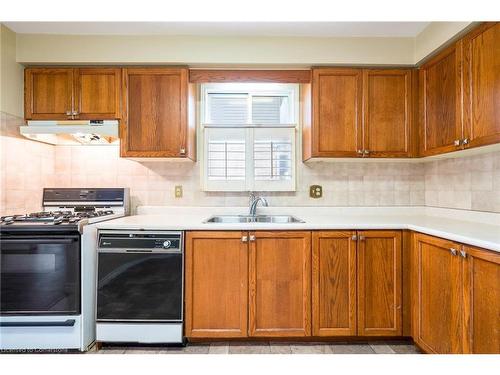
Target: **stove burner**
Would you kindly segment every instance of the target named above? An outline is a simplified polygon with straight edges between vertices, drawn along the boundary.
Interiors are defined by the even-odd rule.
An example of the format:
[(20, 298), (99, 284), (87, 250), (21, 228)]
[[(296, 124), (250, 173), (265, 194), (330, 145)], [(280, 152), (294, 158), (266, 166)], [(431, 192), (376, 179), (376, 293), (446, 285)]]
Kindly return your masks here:
[(39, 222), (56, 225), (67, 223), (72, 223), (70, 224), (78, 223), (80, 220), (111, 215), (115, 213), (111, 210), (93, 211), (82, 211), (78, 212), (68, 211), (60, 211), (48, 211), (36, 212), (23, 215), (13, 215), (0, 217), (0, 223), (4, 225), (10, 225), (16, 222)]

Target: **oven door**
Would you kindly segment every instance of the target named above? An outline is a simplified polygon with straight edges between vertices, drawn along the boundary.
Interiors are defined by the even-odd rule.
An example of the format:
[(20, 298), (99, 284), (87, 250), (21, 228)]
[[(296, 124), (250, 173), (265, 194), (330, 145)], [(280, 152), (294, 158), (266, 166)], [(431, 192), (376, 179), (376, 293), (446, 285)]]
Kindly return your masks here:
[(99, 251), (98, 258), (97, 321), (143, 321), (182, 322), (183, 288), (183, 257), (181, 251), (148, 252), (125, 251)]
[(76, 315), (80, 313), (80, 235), (46, 235), (32, 236), (18, 234), (20, 235), (1, 235), (0, 240), (1, 268), (0, 267), (1, 282), (0, 311), (2, 315)]

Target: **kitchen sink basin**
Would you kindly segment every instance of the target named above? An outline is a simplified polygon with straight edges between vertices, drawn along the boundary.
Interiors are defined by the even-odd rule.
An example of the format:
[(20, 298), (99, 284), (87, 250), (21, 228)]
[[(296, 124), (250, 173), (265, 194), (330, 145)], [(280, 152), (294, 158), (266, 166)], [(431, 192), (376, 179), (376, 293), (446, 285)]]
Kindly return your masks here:
[(213, 216), (203, 222), (206, 223), (304, 223), (304, 221), (293, 216), (289, 215), (258, 215), (254, 216), (248, 215), (220, 215), (216, 216)]

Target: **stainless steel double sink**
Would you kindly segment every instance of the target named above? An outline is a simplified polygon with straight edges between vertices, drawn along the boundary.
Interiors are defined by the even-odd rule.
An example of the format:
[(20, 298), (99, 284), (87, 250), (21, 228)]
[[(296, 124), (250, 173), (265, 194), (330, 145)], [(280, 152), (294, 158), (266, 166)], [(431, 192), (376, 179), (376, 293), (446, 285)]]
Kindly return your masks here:
[(288, 215), (254, 215), (256, 216), (248, 215), (217, 215), (211, 217), (203, 222), (206, 223), (275, 223), (279, 224), (284, 223), (304, 223), (304, 221), (294, 216)]

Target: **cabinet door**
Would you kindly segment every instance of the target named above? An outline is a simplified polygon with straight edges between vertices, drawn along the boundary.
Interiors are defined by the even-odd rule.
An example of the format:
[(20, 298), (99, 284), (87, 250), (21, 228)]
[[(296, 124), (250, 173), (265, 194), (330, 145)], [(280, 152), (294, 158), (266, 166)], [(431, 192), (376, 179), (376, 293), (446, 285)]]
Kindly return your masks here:
[(362, 116), (362, 71), (358, 69), (341, 69), (321, 68), (313, 70), (312, 93), (313, 112), (312, 127), (313, 157), (330, 157), (334, 156), (345, 157), (359, 156), (357, 151), (361, 149), (362, 141), (361, 128)]
[(247, 236), (247, 232), (217, 232), (203, 231), (201, 232), (187, 232), (186, 237), (185, 298), (185, 333), (187, 337), (222, 338), (247, 336), (248, 296), (248, 243), (241, 240), (243, 236)]
[(486, 353), (491, 353), (500, 354), (500, 254), (464, 245), (463, 250), (465, 255), (463, 272), (464, 280), (464, 352), (477, 354)]
[(412, 109), (411, 70), (363, 70), (364, 109), (363, 134), (364, 134), (363, 149), (368, 151), (370, 157), (402, 157), (409, 156), (410, 146), (410, 131), (412, 115)]
[(121, 116), (120, 112), (121, 90), (121, 69), (103, 68), (81, 68), (75, 70), (75, 108), (76, 116), (80, 119), (119, 119)]
[(279, 231), (265, 232), (250, 233), (249, 290), (249, 336), (281, 337), (286, 336), (310, 336), (311, 330), (311, 233), (298, 231), (283, 232)]
[(401, 257), (402, 247), (400, 231), (358, 231), (358, 265), (357, 269), (358, 285), (358, 335), (367, 336), (402, 336), (402, 278)]
[(419, 74), (420, 78), (421, 148), (422, 156), (438, 154), (460, 149), (460, 145), (455, 143), (463, 138), (461, 115), (461, 75), (460, 70), (462, 54), (461, 43), (459, 42), (441, 53), (420, 68)]
[(500, 23), (486, 23), (468, 35), (464, 39), (464, 109), (465, 133), (464, 137), (468, 139), (467, 148), (500, 142)]
[[(421, 234), (415, 234), (413, 261), (414, 275), (413, 289), (413, 339), (427, 352), (442, 354), (461, 353), (462, 349), (461, 344), (462, 326), (461, 279), (461, 259), (459, 255), (459, 245), (450, 241)], [(456, 256), (452, 252), (456, 252)]]
[(312, 267), (312, 320), (314, 336), (356, 336), (356, 242), (353, 238), (355, 231), (328, 231), (326, 232), (313, 232)]
[(25, 118), (28, 120), (36, 120), (51, 119), (49, 120), (71, 119), (73, 110), (73, 69), (69, 68), (27, 68), (25, 71)]
[(181, 68), (137, 68), (137, 69), (123, 69), (124, 85), (124, 115), (125, 121), (121, 130), (121, 155), (125, 157), (181, 157), (186, 156), (186, 145), (188, 86), (187, 69)]

